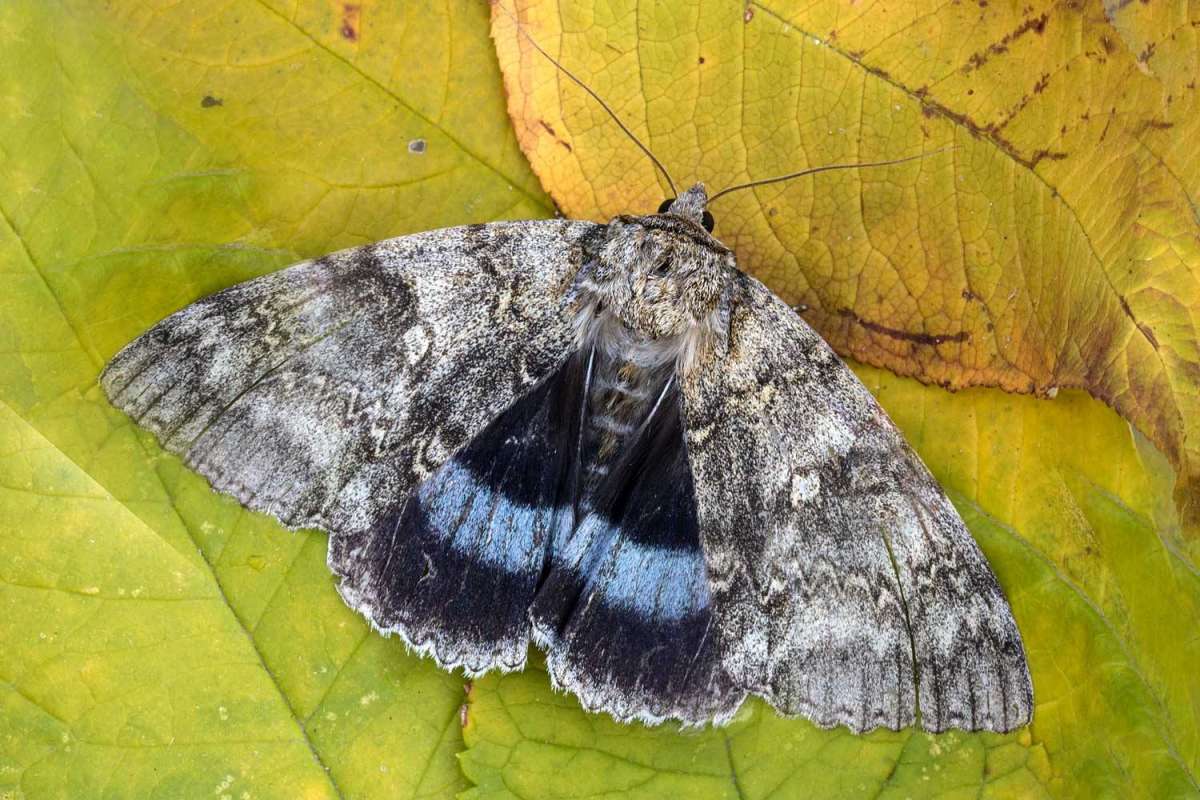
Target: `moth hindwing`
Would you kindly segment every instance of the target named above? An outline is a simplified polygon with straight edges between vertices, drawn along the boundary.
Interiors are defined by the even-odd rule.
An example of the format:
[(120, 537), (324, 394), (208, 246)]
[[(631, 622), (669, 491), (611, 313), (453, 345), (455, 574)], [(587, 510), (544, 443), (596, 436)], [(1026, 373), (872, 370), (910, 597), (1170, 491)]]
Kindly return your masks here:
[(704, 189), (698, 184), (652, 216), (620, 216), (606, 225), (560, 220), (476, 225), (407, 236), (309, 261), (209, 296), (165, 319), (118, 354), (101, 377), (108, 396), (221, 491), (291, 527), (319, 527), (330, 533), (329, 560), (343, 597), (380, 631), (400, 636), (412, 649), (470, 674), (523, 668), (530, 643), (545, 648), (552, 683), (621, 720), (728, 721), (748, 694), (761, 695), (781, 712), (859, 731), (920, 723), (927, 729), (1010, 730), (1030, 720), (1033, 694), (1020, 637), (996, 579), (951, 503), (869, 393), (817, 334), (766, 288), (739, 270), (732, 252), (712, 236)]

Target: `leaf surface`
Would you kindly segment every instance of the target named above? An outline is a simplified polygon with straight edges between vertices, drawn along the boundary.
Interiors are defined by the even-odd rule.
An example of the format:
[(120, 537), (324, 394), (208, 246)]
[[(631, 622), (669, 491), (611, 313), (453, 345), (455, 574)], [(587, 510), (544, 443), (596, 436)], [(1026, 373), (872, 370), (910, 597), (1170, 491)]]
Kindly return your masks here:
[(216, 289), (316, 254), (417, 230), (494, 218), (544, 216), (552, 209), (514, 142), (482, 5), (461, 1), (437, 12), (392, 3), (314, 4), (229, 0), (201, 3), (16, 0), (0, 9), (0, 357), (0, 797), (445, 797), (465, 785), (457, 763), (463, 682), (380, 637), (341, 603), (325, 563), (326, 536), (291, 533), (217, 495), (108, 405), (95, 383), (100, 367), (115, 351), (166, 314)]
[(883, 161), (928, 152), (927, 158), (888, 167), (831, 172), (735, 193), (714, 203), (718, 235), (738, 253), (739, 261), (802, 313), (843, 355), (952, 389), (981, 385), (1044, 396), (1075, 386), (1115, 408), (1157, 444), (1179, 471), (1175, 498), (1194, 533), (1200, 515), (1200, 156), (1194, 143), (1200, 132), (1200, 8), (1193, 4), (1102, 3), (955, 3), (927, 8), (911, 4), (726, 2), (687, 6), (624, 2), (597, 4), (505, 0), (493, 10), (493, 29), (517, 135), (542, 183), (568, 216), (603, 219), (631, 211), (652, 212), (671, 192), (663, 178), (597, 104), (534, 49), (531, 37), (597, 92), (684, 184), (702, 180), (713, 190), (821, 165)]

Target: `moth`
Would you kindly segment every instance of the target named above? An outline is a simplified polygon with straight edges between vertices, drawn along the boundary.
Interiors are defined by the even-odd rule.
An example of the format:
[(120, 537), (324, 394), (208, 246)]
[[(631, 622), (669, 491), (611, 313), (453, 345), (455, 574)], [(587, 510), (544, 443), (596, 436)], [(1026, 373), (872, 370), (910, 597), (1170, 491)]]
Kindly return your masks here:
[(308, 261), (213, 294), (167, 317), (115, 355), (100, 379), (109, 398), (220, 491), (292, 528), (320, 528), (330, 533), (328, 560), (344, 600), (383, 634), (396, 634), (414, 651), (470, 675), (523, 669), (531, 643), (544, 650), (551, 684), (621, 721), (728, 722), (748, 695), (762, 696), (781, 713), (859, 732), (920, 724), (927, 730), (1013, 730), (1032, 718), (1032, 688), (1020, 636), (1003, 593), (981, 552), (938, 484), (863, 385), (814, 330), (765, 286), (739, 269), (735, 254), (715, 237), (705, 186), (696, 184), (649, 215), (621, 215), (606, 223), (558, 219), (477, 224), (403, 236)]

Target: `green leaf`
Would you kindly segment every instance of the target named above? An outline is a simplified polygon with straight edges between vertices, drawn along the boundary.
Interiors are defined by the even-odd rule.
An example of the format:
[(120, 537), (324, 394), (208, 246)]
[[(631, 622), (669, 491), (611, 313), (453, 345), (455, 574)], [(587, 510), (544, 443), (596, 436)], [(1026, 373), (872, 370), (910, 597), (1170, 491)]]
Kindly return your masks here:
[(211, 491), (106, 403), (95, 382), (110, 355), (158, 319), (209, 292), (308, 256), (413, 231), (484, 219), (545, 216), (552, 211), (515, 144), (488, 35), (486, 6), (465, 0), (435, 9), (396, 3), (306, 4), (228, 0), (198, 4), (136, 0), (18, 0), (0, 5), (0, 263), (4, 278), (0, 321), (0, 797), (442, 797), (465, 785), (457, 763), (463, 682), (375, 634), (339, 600), (326, 565), (324, 535), (290, 533)]
[(947, 488), (1007, 592), (1025, 642), (1034, 684), (1036, 707), (1032, 726), (1008, 735), (879, 731), (865, 736), (818, 729), (802, 719), (782, 719), (763, 703), (753, 702), (725, 729), (698, 731), (618, 725), (604, 717), (583, 713), (573, 698), (553, 694), (540, 672), (481, 679), (472, 687), (463, 766), (477, 786), (467, 797), (583, 798), (600, 796), (713, 798), (978, 796), (1023, 797), (1178, 797), (1199, 795), (1195, 777), (1200, 766), (1200, 704), (1195, 665), (1200, 662), (1200, 572), (1182, 537), (1171, 497), (1173, 473), (1165, 460), (1111, 411), (1079, 392), (1064, 393), (1051, 402), (976, 389), (953, 395), (867, 367), (857, 370)]
[(87, 796), (105, 787), (129, 796), (239, 793), (249, 787), (269, 796), (332, 797), (337, 793), (244, 628), (222, 596), (211, 568), (195, 550), (161, 535), (6, 405), (0, 407), (0, 481), (0, 509), (6, 522), (0, 595), (0, 632), (5, 643), (0, 690), (0, 718), (3, 728), (0, 786), (33, 797)]

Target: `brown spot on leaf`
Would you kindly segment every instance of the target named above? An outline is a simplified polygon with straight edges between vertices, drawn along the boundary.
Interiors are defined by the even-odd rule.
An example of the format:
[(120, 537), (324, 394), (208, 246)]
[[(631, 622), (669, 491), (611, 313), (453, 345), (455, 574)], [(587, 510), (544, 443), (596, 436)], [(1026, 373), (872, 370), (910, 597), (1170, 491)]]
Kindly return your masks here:
[[(1068, 154), (1061, 151), (1053, 151), (1047, 148), (1043, 148), (1035, 151), (1029, 158), (1028, 163), (1029, 168), (1034, 168), (1041, 160), (1059, 161), (1067, 158)], [(1053, 191), (1053, 196), (1058, 197), (1057, 189)]]
[(1174, 127), (1174, 123), (1169, 121), (1159, 120), (1147, 120), (1142, 122), (1137, 131), (1136, 136), (1148, 130), (1167, 130)]
[[(1023, 155), (1013, 143), (1000, 134), (996, 122), (983, 127), (967, 115), (953, 110), (929, 96), (927, 91), (918, 97), (923, 115), (928, 118), (939, 116), (959, 124), (975, 137), (992, 143), (1008, 156), (1025, 167), (1033, 170), (1042, 159), (1061, 160), (1068, 156), (1066, 152), (1041, 149), (1029, 156)], [(852, 60), (865, 71), (899, 88), (904, 89), (885, 70), (869, 64), (850, 54)]]
[(572, 146), (567, 142), (560, 138), (558, 136), (554, 128), (544, 119), (539, 119), (538, 121), (540, 126), (555, 140), (555, 142), (566, 149), (568, 153), (574, 152)]
[(1119, 298), (1122, 309), (1156, 351), (1159, 349), (1159, 342), (1151, 329), (1146, 325), (1137, 320), (1132, 311), (1125, 297), (1122, 294)]
[(1018, 163), (1032, 170), (1042, 159), (1061, 160), (1069, 156), (1066, 152), (1041, 149), (1028, 156), (1021, 153), (1013, 143), (999, 133), (995, 125), (981, 126), (965, 114), (954, 111), (941, 104), (928, 99), (923, 106), (931, 111), (927, 116), (939, 115), (956, 122), (977, 138), (991, 142), (1003, 152)]
[(951, 334), (933, 334), (921, 332), (912, 332), (891, 328), (878, 323), (862, 319), (852, 309), (844, 308), (838, 311), (838, 315), (849, 319), (866, 330), (886, 336), (893, 339), (909, 342), (920, 345), (935, 346), (950, 342), (959, 343), (969, 341), (970, 333), (964, 330)]
[(219, 106), (223, 106), (223, 99), (207, 94), (201, 98), (200, 104), (202, 108), (210, 108)]
[(967, 63), (961, 70), (965, 73), (978, 69), (994, 56), (1006, 52), (1013, 42), (1031, 31), (1039, 34), (1043, 33), (1048, 17), (1048, 13), (1044, 13), (1037, 17), (1026, 20), (1015, 29), (987, 47), (973, 54), (967, 59)]
[(1144, 50), (1139, 53), (1137, 57), (1137, 61), (1144, 64), (1150, 60), (1153, 56), (1157, 46), (1156, 43), (1151, 42), (1147, 44)]
[(357, 4), (343, 3), (341, 7), (341, 22), (339, 30), (340, 35), (346, 40), (352, 42), (357, 42), (360, 37), (361, 5)]
[(1103, 142), (1106, 137), (1112, 122), (1115, 117), (1115, 107), (1111, 107), (1109, 115), (1098, 142)]
[(1043, 73), (1039, 80), (1034, 86), (1030, 94), (1023, 95), (1021, 99), (997, 122), (989, 123), (984, 129), (990, 132), (994, 132), (1004, 128), (1030, 103), (1034, 95), (1039, 94), (1045, 89), (1048, 84), (1050, 75), (1047, 73)]

